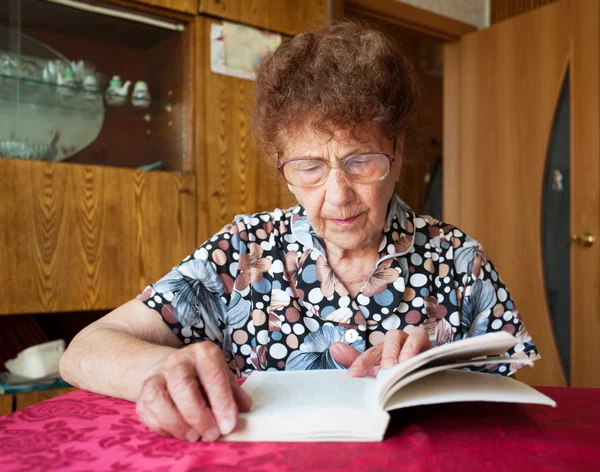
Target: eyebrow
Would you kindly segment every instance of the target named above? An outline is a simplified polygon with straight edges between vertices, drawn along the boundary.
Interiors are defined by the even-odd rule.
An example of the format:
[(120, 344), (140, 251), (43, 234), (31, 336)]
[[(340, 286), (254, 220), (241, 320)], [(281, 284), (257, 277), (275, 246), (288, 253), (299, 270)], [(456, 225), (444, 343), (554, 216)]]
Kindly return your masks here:
[[(338, 159), (341, 160), (351, 155), (356, 154), (359, 150), (360, 152), (361, 147), (359, 147), (347, 153), (343, 156)], [(325, 159), (321, 156), (316, 156), (304, 154), (305, 155), (299, 156), (294, 156), (290, 158), (299, 157), (306, 157), (318, 159)]]

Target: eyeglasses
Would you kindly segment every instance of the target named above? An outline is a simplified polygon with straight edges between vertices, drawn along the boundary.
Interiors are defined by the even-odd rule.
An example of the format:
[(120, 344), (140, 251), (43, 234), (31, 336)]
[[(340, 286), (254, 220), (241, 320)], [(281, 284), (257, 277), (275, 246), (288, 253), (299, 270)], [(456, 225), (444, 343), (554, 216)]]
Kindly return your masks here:
[(357, 183), (371, 183), (383, 180), (389, 173), (391, 166), (395, 159), (396, 139), (394, 136), (392, 154), (373, 152), (362, 153), (347, 156), (338, 163), (332, 162), (323, 158), (303, 157), (292, 158), (282, 163), (279, 162), (279, 153), (277, 157), (277, 165), (278, 169), (287, 183), (295, 187), (316, 187), (322, 185), (327, 179), (332, 168), (341, 168), (351, 181)]

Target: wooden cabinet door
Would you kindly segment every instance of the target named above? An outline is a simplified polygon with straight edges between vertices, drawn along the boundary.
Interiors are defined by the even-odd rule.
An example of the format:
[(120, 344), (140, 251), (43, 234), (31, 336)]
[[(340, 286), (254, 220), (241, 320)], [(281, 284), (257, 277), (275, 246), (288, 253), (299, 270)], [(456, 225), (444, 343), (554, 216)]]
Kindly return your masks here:
[(112, 309), (136, 296), (148, 284), (163, 276), (195, 247), (195, 176), (169, 172), (143, 172), (129, 169), (39, 162), (0, 158), (0, 189), (2, 200), (0, 207), (0, 314), (40, 313)]
[(0, 395), (0, 416), (8, 415), (9, 414), (13, 412), (13, 395)]
[(293, 197), (276, 169), (274, 160), (257, 156), (249, 125), (249, 116), (254, 96), (254, 81), (213, 73), (210, 69), (210, 49), (209, 38), (211, 25), (219, 22), (213, 19), (198, 16), (197, 78), (200, 92), (198, 93), (197, 144), (198, 232), (198, 243), (202, 243), (225, 225), (232, 222), (235, 215), (288, 207), (294, 204)]
[(329, 15), (328, 10), (332, 8), (331, 4), (339, 0), (305, 0), (301, 1), (291, 0), (200, 0), (199, 9), (200, 13), (279, 32), (293, 36), (306, 29), (314, 27), (327, 21)]
[[(599, 287), (600, 255), (597, 243), (589, 248), (569, 244), (569, 234), (598, 233), (600, 216), (599, 191), (600, 185), (599, 110), (599, 4), (594, 0), (562, 0), (464, 37), (457, 43), (445, 46), (444, 127), (444, 218), (456, 224), (483, 243), (511, 292), (542, 357), (533, 369), (524, 369), (518, 376), (533, 385), (600, 386), (597, 344), (600, 337), (600, 302)], [(550, 156), (557, 153), (558, 125), (565, 107), (571, 119), (563, 119), (563, 157), (565, 168), (551, 164)], [(553, 279), (562, 281), (562, 309), (555, 301), (556, 295), (548, 286)], [(549, 247), (550, 227), (564, 229), (564, 239)], [(547, 206), (552, 199), (562, 202), (563, 214)], [(566, 261), (561, 273), (553, 264), (560, 259)]]

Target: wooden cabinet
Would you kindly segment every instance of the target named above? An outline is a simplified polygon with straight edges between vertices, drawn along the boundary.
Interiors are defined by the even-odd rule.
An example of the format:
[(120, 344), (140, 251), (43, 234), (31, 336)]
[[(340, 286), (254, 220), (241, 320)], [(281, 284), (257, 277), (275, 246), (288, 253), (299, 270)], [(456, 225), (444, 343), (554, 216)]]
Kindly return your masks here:
[(13, 395), (0, 395), (0, 416), (3, 416), (9, 414), (13, 412)]
[[(507, 284), (542, 356), (534, 369), (524, 369), (521, 378), (534, 385), (600, 386), (598, 343), (600, 336), (600, 246), (597, 241), (600, 230), (600, 76), (600, 3), (594, 0), (561, 0), (464, 37), (457, 43), (446, 46), (444, 62), (445, 86), (444, 123), (444, 217), (483, 242)], [(570, 243), (571, 235), (595, 234), (596, 242), (590, 246)]]
[(312, 28), (319, 24), (326, 23), (331, 15), (330, 9), (336, 8), (336, 4), (341, 4), (341, 0), (306, 0), (302, 1), (290, 0), (200, 0), (199, 7), (200, 13), (217, 17), (283, 33), (292, 36), (306, 29)]
[(77, 390), (77, 388), (71, 387), (65, 387), (61, 388), (57, 388), (40, 390), (15, 394), (0, 395), (0, 416), (6, 415), (16, 411), (18, 411), (27, 407), (58, 396)]
[(16, 159), (0, 159), (0, 185), (3, 197), (0, 214), (3, 229), (0, 233), (0, 265), (5, 268), (0, 290), (0, 314), (95, 310), (114, 308), (138, 294), (147, 283), (155, 282), (195, 246), (195, 176), (172, 172), (148, 172), (108, 167), (32, 162)]
[[(189, 15), (150, 6), (132, 8), (135, 2), (118, 0), (91, 5), (83, 2), (72, 7), (41, 0), (19, 0), (0, 4), (0, 26), (10, 32), (0, 35), (0, 52), (12, 68), (1, 70), (0, 84), (0, 143), (12, 140), (26, 145), (55, 136), (53, 162), (34, 162), (19, 155), (0, 159), (0, 264), (3, 268), (0, 286), (0, 314), (67, 312), (113, 309), (138, 294), (147, 284), (156, 281), (196, 247), (196, 182), (193, 139), (195, 122), (194, 43), (196, 9)], [(146, 82), (151, 97), (134, 100), (137, 83)], [(106, 89), (114, 75), (124, 82), (119, 96)], [(157, 1), (144, 2), (162, 7), (193, 2)], [(149, 165), (161, 169), (152, 173), (141, 169)], [(94, 87), (85, 87), (90, 76), (95, 79)], [(69, 73), (76, 79), (64, 86)], [(89, 135), (89, 140), (82, 143), (81, 134)]]
[(15, 399), (15, 411), (18, 411), (27, 407), (58, 396), (77, 390), (77, 388), (71, 387), (65, 387), (61, 388), (49, 389), (16, 394), (14, 395)]
[(197, 126), (198, 212), (198, 243), (203, 242), (231, 221), (236, 214), (270, 211), (277, 207), (284, 208), (294, 204), (291, 194), (275, 168), (275, 163), (257, 155), (249, 127), (249, 114), (253, 100), (254, 86), (253, 81), (213, 73), (210, 69), (210, 49), (209, 38), (211, 26), (219, 21), (199, 16), (197, 36), (198, 40), (197, 76), (199, 85)]

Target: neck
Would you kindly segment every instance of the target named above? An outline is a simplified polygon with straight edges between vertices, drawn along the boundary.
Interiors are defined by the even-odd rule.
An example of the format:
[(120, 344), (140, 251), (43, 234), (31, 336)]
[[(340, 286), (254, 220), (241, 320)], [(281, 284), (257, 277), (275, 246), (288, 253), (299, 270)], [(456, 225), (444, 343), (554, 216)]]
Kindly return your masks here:
[(358, 263), (363, 264), (366, 262), (373, 262), (369, 267), (369, 269), (375, 266), (379, 253), (378, 250), (380, 242), (374, 239), (365, 245), (358, 248), (350, 249), (340, 248), (334, 245), (326, 245), (325, 249), (328, 263), (331, 268), (347, 265), (350, 263)]

